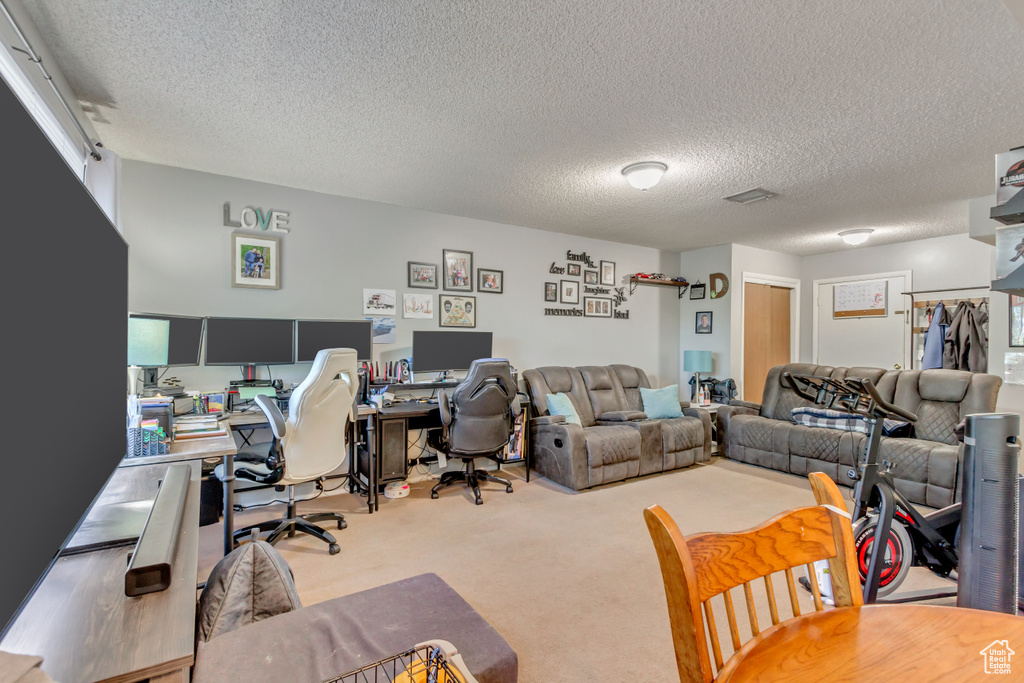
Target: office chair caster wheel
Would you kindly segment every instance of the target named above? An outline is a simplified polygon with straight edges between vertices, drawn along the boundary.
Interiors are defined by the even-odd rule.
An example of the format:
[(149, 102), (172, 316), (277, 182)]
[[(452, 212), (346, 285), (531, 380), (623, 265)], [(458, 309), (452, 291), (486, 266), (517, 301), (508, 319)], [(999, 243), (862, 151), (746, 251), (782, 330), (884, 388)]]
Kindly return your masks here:
[(437, 499), (439, 498), (439, 494), (436, 492), (432, 491), (431, 494), (431, 498), (433, 499)]
[(340, 551), (340, 547), (337, 543), (333, 543), (329, 545), (329, 555), (337, 555)]
[(513, 491), (513, 490), (512, 486), (507, 486), (506, 488), (506, 492), (508, 493), (512, 493)]

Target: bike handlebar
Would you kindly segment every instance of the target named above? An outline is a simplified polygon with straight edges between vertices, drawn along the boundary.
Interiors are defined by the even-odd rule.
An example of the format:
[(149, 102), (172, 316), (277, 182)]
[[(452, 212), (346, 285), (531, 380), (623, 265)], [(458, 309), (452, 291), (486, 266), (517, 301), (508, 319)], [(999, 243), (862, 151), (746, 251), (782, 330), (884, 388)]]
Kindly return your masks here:
[[(915, 423), (918, 418), (914, 413), (907, 411), (884, 400), (871, 380), (866, 378), (849, 378), (839, 381), (823, 377), (794, 376), (787, 372), (782, 375), (792, 389), (801, 397), (810, 402), (828, 407), (832, 406), (837, 400), (854, 413), (860, 412), (858, 404), (862, 398), (871, 402), (866, 411), (881, 413), (883, 417), (890, 415)], [(812, 395), (796, 383), (800, 381), (807, 387), (816, 387), (816, 394)]]

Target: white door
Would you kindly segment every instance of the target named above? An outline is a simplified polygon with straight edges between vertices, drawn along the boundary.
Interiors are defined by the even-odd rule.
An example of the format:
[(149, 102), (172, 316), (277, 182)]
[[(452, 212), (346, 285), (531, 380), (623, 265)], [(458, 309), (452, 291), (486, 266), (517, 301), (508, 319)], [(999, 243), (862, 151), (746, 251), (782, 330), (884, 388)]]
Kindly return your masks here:
[[(816, 291), (817, 309), (817, 327), (815, 332), (816, 364), (851, 367), (908, 368), (910, 357), (910, 314), (905, 304), (910, 299), (900, 294), (909, 290), (906, 275), (887, 277), (866, 277), (862, 279), (837, 282), (818, 282)], [(887, 283), (887, 307), (885, 316), (857, 317), (835, 317), (835, 287), (883, 282)], [(845, 291), (840, 289), (841, 298)]]

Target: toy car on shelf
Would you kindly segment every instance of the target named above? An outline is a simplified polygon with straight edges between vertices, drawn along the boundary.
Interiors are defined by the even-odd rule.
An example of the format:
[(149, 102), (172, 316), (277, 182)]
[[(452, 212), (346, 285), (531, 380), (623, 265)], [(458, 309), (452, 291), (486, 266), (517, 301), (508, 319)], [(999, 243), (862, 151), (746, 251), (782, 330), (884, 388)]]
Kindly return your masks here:
[(636, 273), (633, 277), (640, 279), (666, 279), (666, 275), (659, 273)]

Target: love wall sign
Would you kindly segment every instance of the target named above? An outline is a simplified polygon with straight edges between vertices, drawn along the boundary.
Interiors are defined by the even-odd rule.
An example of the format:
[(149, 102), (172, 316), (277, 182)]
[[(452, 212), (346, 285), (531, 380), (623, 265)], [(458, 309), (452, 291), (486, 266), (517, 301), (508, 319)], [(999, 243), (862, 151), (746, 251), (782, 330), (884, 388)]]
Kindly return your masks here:
[(223, 219), (226, 227), (275, 232), (288, 233), (289, 212), (274, 210), (266, 210), (256, 207), (247, 206), (242, 209), (237, 220), (231, 217), (230, 202), (225, 202), (223, 208)]

